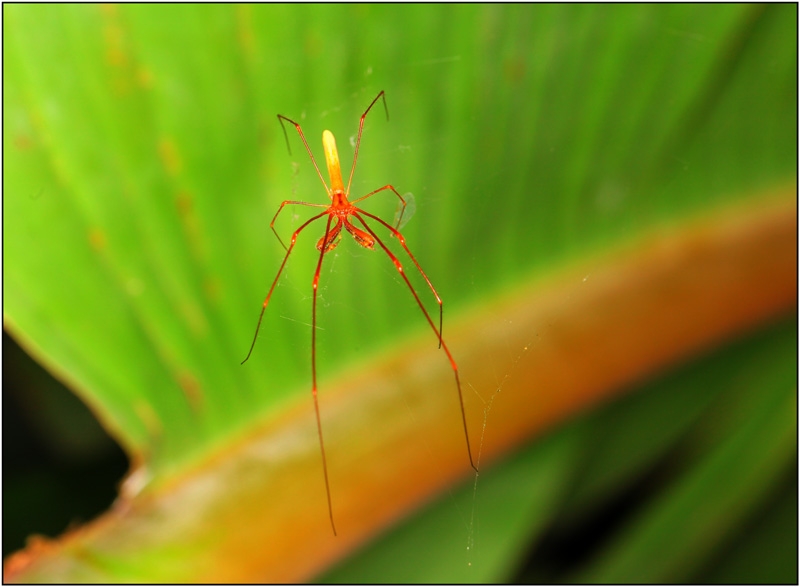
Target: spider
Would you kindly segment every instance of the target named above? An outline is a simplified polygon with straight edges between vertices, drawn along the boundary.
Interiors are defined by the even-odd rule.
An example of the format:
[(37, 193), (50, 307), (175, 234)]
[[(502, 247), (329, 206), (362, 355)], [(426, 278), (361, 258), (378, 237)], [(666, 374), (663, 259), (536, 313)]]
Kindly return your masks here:
[[(338, 152), (334, 136), (329, 130), (324, 130), (322, 140), (330, 181), (330, 188), (325, 181), (305, 137), (300, 124), (283, 115), (277, 115), (282, 127), (290, 154), (291, 150), (284, 121), (295, 127), (330, 198), (330, 204), (321, 204), (290, 200), (281, 203), (270, 225), (286, 253), (263, 303), (251, 345), (242, 365), (251, 357), (264, 314), (282, 272), (301, 232), (312, 223), (322, 218), (326, 218), (325, 232), (315, 245), (320, 252), (313, 279), (312, 318), (312, 389), (330, 521), (333, 533), (337, 534), (334, 519), (317, 393), (316, 352), (317, 291), (323, 258), (340, 243), (343, 230), (347, 231), (360, 246), (373, 251), (376, 244), (385, 251), (405, 282), (438, 340), (439, 346), (446, 354), (454, 374), (470, 464), (477, 473), (470, 445), (458, 367), (442, 337), (443, 305), (440, 296), (406, 244), (403, 236), (397, 228), (401, 225), (407, 202), (390, 183), (352, 201), (348, 199), (351, 184), (357, 161), (365, 118), (378, 100), (382, 98), (387, 119), (389, 114), (383, 90), (372, 101), (360, 118), (353, 162), (346, 189), (343, 182)], [(437, 327), (408, 278), (401, 263), (365, 220), (365, 217), (377, 222), (387, 229), (398, 241), (431, 290), (439, 306), (439, 323)], [(288, 248), (273, 226), (286, 205), (299, 205), (324, 209), (306, 221), (292, 233)], [(401, 209), (394, 227), (379, 217), (361, 209), (356, 204), (376, 194), (385, 191), (390, 191), (399, 198)]]

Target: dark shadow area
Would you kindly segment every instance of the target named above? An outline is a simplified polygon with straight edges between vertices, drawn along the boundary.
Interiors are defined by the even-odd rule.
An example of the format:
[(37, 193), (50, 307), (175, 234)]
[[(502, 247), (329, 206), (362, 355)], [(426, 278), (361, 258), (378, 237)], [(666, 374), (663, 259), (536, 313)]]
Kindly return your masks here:
[(121, 448), (107, 435), (88, 408), (71, 392), (34, 361), (4, 331), (3, 336), (3, 505), (3, 557), (24, 547), (27, 538), (32, 535), (56, 537), (72, 526), (91, 520), (108, 508), (116, 497), (118, 485), (128, 468), (128, 460)]

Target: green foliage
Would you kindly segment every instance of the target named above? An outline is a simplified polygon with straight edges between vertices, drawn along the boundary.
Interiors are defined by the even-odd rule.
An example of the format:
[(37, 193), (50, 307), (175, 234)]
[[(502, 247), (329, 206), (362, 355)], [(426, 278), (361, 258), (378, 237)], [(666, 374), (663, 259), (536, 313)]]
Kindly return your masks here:
[[(288, 155), (275, 114), (299, 120), (321, 165), (319, 138), (324, 127), (336, 133), (343, 163), (350, 161), (358, 118), (378, 90), (386, 90), (390, 121), (378, 109), (368, 117), (351, 195), (361, 195), (388, 183), (414, 194), (418, 212), (403, 229), (409, 245), (445, 300), (445, 325), (535, 273), (550, 270), (671, 220), (792, 181), (797, 169), (797, 7), (790, 5), (448, 6), (4, 5), (4, 317), (6, 327), (31, 354), (82, 397), (157, 487), (309, 392), (311, 281), (322, 224), (304, 231), (268, 308), (253, 357), (242, 367), (261, 304), (284, 252), (267, 225), (285, 198), (324, 204), (326, 195), (296, 135)], [(420, 531), (400, 530), (386, 549), (410, 541), (429, 560), (412, 580), (508, 580), (528, 542), (536, 540), (567, 502), (566, 519), (588, 512), (673, 450), (689, 459), (675, 466), (674, 481), (592, 563), (572, 579), (584, 581), (679, 581), (694, 577), (713, 554), (696, 548), (692, 562), (672, 542), (691, 544), (752, 516), (792, 458), (789, 414), (796, 346), (784, 332), (746, 343), (742, 361), (727, 349), (702, 373), (686, 374), (568, 427), (482, 479), (474, 502), (471, 487), (453, 497), (463, 519), (477, 506), (480, 522), (473, 531), (474, 556), (490, 559), (475, 575), (453, 579), (446, 566), (469, 562), (470, 553), (443, 554), (444, 544), (466, 545), (464, 525), (456, 525), (457, 539), (430, 532), (453, 508), (450, 499), (418, 522)], [(323, 412), (325, 383), (345, 368), (361, 365), (426, 326), (409, 293), (384, 255), (345, 242), (325, 260), (320, 287), (319, 367)], [(339, 576), (390, 581), (391, 570), (374, 551), (363, 562), (367, 570)], [(284, 240), (314, 209), (290, 207), (275, 225)], [(388, 193), (371, 198), (364, 207), (391, 221), (396, 203)], [(720, 504), (687, 530), (679, 522), (709, 500)], [(738, 462), (747, 467), (750, 483), (732, 487), (728, 475)], [(436, 304), (417, 275), (414, 284), (431, 313)], [(737, 402), (743, 407), (718, 424), (711, 415)], [(389, 556), (409, 572), (408, 550)], [(737, 513), (727, 527), (717, 521), (731, 507)], [(644, 578), (631, 570), (646, 566), (654, 573)]]
[[(797, 542), (796, 533), (778, 527), (770, 537), (757, 537), (779, 549), (783, 555), (743, 561), (735, 537), (760, 517), (765, 502), (781, 491), (796, 489), (796, 478), (790, 477), (796, 458), (796, 324), (787, 322), (699, 360), (565, 426), (519, 452), (471, 485), (447, 496), (324, 577), (323, 582), (346, 583), (494, 582), (611, 584), (700, 582), (709, 573), (721, 573), (731, 583), (789, 582), (796, 573), (796, 553), (783, 541)], [(598, 526), (592, 518), (621, 495), (634, 503), (619, 516), (618, 527)], [(591, 553), (569, 551), (583, 547), (582, 533), (605, 541)], [(541, 547), (522, 571), (524, 548), (531, 544)]]

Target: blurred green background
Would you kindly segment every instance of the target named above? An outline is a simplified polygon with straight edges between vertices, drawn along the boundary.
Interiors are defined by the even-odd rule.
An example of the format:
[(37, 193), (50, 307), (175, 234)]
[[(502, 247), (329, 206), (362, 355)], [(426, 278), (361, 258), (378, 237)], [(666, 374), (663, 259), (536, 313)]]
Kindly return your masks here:
[[(321, 225), (304, 233), (278, 287), (248, 369), (239, 367), (283, 250), (267, 226), (282, 199), (325, 202), (325, 193), (295, 135), (289, 156), (275, 114), (299, 120), (316, 155), (324, 127), (336, 133), (343, 163), (349, 166), (358, 118), (378, 91), (386, 90), (390, 121), (377, 109), (367, 120), (352, 196), (389, 184), (414, 194), (417, 210), (402, 232), (446, 303), (445, 323), (492, 302), (512, 286), (660, 227), (797, 181), (797, 6), (791, 5), (281, 6), (4, 6), (4, 13), (4, 324), (7, 332), (72, 392), (43, 377), (4, 336), (4, 554), (19, 547), (30, 532), (52, 535), (108, 506), (125, 465), (119, 451), (65, 394), (78, 395), (133, 462), (146, 465), (155, 488), (308, 392), (310, 286)], [(471, 486), (453, 492), (324, 577), (330, 581), (797, 582), (796, 319), (791, 317), (691, 362), (556, 430), (481, 476), (478, 530), (470, 537), (461, 518), (475, 503)], [(338, 372), (362, 365), (427, 326), (388, 259), (345, 242), (326, 259), (321, 281), (318, 350), (321, 393)], [(308, 209), (288, 209), (275, 227), (287, 237), (307, 216)], [(380, 194), (364, 208), (391, 220), (396, 201)], [(466, 542), (473, 539), (481, 569), (465, 575), (461, 561)], [(415, 284), (431, 312), (435, 303), (415, 276)], [(13, 437), (22, 421), (30, 424), (28, 436)]]

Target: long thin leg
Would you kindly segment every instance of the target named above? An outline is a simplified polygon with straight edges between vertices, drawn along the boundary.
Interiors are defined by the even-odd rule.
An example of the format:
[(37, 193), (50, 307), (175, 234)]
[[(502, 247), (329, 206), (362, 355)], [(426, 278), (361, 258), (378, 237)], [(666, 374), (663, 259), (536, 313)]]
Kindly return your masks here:
[[(323, 439), (317, 392), (316, 361), (316, 319), (317, 297), (318, 285), (322, 263), (326, 250), (323, 246), (320, 251), (320, 254), (313, 280), (312, 323), (312, 391), (321, 452), (323, 468), (330, 520), (334, 536), (338, 535), (337, 534), (334, 522), (331, 495), (328, 474), (326, 456)], [(326, 242), (330, 231), (331, 223), (333, 217), (330, 215), (327, 221), (325, 234), (321, 242)]]
[[(443, 318), (443, 303), (438, 293), (432, 283), (423, 270), (405, 243), (403, 235), (396, 229), (379, 217), (358, 208), (358, 212), (377, 221), (386, 227), (398, 240), (411, 259), (431, 290), (436, 299), (440, 309), (439, 332), (439, 348), (442, 347)], [(363, 219), (359, 218), (362, 223), (364, 223)]]
[(383, 97), (383, 101), (386, 115), (388, 121), (389, 118), (384, 91), (381, 91), (370, 104), (360, 118), (359, 127), (355, 147), (353, 164), (351, 168), (350, 176), (348, 181), (346, 193), (349, 195), (351, 184), (356, 166), (362, 133), (363, 131), (364, 121), (367, 115), (379, 98)]
[[(322, 175), (304, 135), (300, 125), (296, 122), (282, 115), (278, 114), (277, 116), (281, 124), (286, 139), (287, 149), (289, 146), (288, 135), (283, 124), (284, 120), (295, 126), (296, 129), (299, 134), (304, 145), (311, 159), (317, 173), (327, 192), (330, 198), (330, 190)], [(291, 155), (291, 150), (289, 147), (289, 151)]]
[[(449, 360), (454, 373), (459, 399), (465, 436), (470, 463), (473, 469), (478, 472), (473, 460), (469, 438), (462, 392), (457, 364), (443, 340), (433, 321), (408, 278), (401, 264), (397, 258), (362, 218), (359, 213), (351, 213), (380, 245), (390, 258), (407, 285), (421, 310), (440, 342), (441, 347), (445, 352)], [(402, 235), (385, 222), (372, 215), (359, 211), (379, 221), (395, 233), (398, 239), (402, 239)], [(426, 276), (404, 243), (403, 245), (406, 250), (423, 276)]]
[(261, 312), (260, 313), (252, 343), (247, 355), (241, 364), (244, 364), (250, 357), (253, 350), (265, 311), (280, 276), (285, 266), (291, 252), (295, 244), (297, 237), (302, 230), (311, 223), (325, 215), (327, 211), (319, 214), (311, 218), (301, 225), (293, 234), (289, 246), (273, 282), (263, 303)]
[(325, 208), (329, 208), (329, 204), (320, 204), (312, 203), (301, 201), (283, 201), (280, 206), (272, 220), (270, 224), (270, 227), (277, 238), (285, 250), (288, 248), (285, 245), (277, 232), (274, 227), (274, 224), (285, 205), (301, 205), (311, 207)]
[(382, 191), (391, 190), (400, 200), (402, 204), (402, 209), (397, 222), (397, 227), (401, 224), (403, 216), (405, 212), (406, 206), (406, 201), (399, 193), (391, 184), (388, 184), (371, 192), (350, 202), (351, 204), (355, 204), (372, 196)]

